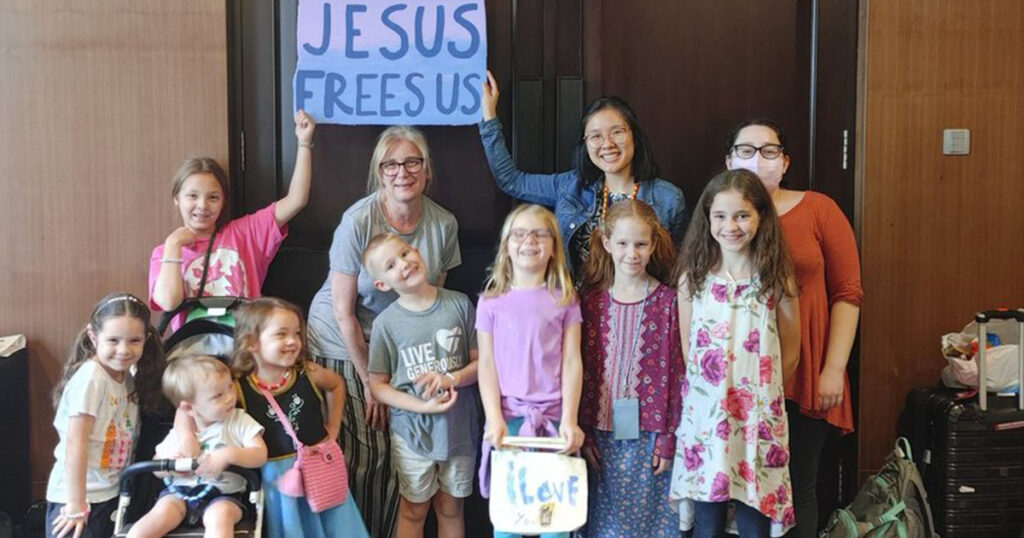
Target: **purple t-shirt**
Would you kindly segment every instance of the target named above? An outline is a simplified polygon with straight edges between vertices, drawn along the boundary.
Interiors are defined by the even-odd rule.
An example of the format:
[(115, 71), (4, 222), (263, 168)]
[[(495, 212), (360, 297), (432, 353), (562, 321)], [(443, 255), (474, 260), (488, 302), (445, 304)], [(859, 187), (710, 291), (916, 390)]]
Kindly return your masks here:
[(557, 404), (557, 413), (561, 413), (561, 372), (563, 339), (566, 328), (583, 322), (578, 301), (560, 307), (555, 297), (545, 287), (525, 290), (513, 290), (496, 297), (480, 297), (477, 312), (476, 330), (492, 334), (494, 362), (503, 399), (511, 397), (521, 401), (539, 404)]

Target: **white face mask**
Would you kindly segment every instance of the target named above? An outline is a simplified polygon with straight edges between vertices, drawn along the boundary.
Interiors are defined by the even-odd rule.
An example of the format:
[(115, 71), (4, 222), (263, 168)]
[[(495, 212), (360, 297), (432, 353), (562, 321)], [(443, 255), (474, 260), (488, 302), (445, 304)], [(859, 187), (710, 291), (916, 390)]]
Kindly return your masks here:
[(782, 179), (785, 156), (770, 160), (763, 158), (758, 152), (755, 155), (745, 160), (734, 155), (731, 158), (731, 169), (735, 170), (740, 169), (744, 169), (752, 172), (758, 175), (765, 187), (770, 193), (778, 189)]

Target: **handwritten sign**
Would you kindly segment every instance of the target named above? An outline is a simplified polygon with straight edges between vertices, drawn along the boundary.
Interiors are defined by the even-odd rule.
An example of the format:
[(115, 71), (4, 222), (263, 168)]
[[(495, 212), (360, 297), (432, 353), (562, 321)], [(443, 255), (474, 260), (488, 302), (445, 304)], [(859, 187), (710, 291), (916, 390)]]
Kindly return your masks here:
[(293, 81), (295, 108), (306, 109), (318, 122), (356, 125), (373, 124), (462, 125), (476, 123), (480, 118), (480, 87), (486, 76), (486, 20), (483, 0), (406, 0), (402, 2), (382, 1), (300, 0), (298, 6), (297, 35), (298, 59)]
[(531, 534), (567, 532), (580, 528), (586, 523), (588, 495), (586, 467), (583, 459), (559, 454), (539, 452), (527, 452), (515, 450), (495, 450), (491, 455), (490, 519), (496, 531), (522, 534)]

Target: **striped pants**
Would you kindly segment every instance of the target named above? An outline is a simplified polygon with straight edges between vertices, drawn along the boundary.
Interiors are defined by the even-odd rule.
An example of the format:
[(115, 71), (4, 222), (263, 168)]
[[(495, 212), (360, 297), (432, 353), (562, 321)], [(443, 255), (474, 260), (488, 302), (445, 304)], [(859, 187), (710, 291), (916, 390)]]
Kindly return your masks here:
[(396, 479), (391, 466), (391, 449), (389, 432), (373, 430), (366, 424), (364, 387), (352, 362), (317, 357), (316, 362), (339, 373), (345, 379), (347, 395), (339, 440), (345, 455), (350, 491), (355, 498), (365, 524), (373, 538), (390, 538), (394, 536), (399, 496)]

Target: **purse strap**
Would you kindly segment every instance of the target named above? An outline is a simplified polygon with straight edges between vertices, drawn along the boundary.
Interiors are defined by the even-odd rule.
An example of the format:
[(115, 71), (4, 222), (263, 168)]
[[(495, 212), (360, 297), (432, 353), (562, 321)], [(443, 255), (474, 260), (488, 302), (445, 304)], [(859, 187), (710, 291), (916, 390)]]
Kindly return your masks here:
[(264, 388), (256, 384), (256, 388), (260, 391), (274, 410), (277, 415), (277, 420), (282, 425), (286, 432), (292, 439), (298, 452), (298, 450), (305, 446), (297, 437), (296, 433), (295, 433), (288, 417), (283, 411), (276, 400), (271, 393)]
[(202, 297), (204, 289), (206, 284), (209, 264), (213, 245), (219, 230), (215, 228), (213, 233), (210, 238), (206, 251), (204, 255), (203, 270), (198, 290), (197, 291), (197, 297)]
[[(158, 325), (157, 332), (159, 337), (162, 338), (165, 331), (173, 319), (181, 312), (189, 308), (191, 304), (189, 298), (184, 297), (177, 307), (171, 311), (163, 313)], [(207, 280), (209, 264), (213, 246), (219, 229), (215, 228), (213, 233), (210, 238), (204, 257), (202, 274), (196, 297), (197, 300), (202, 298)]]

